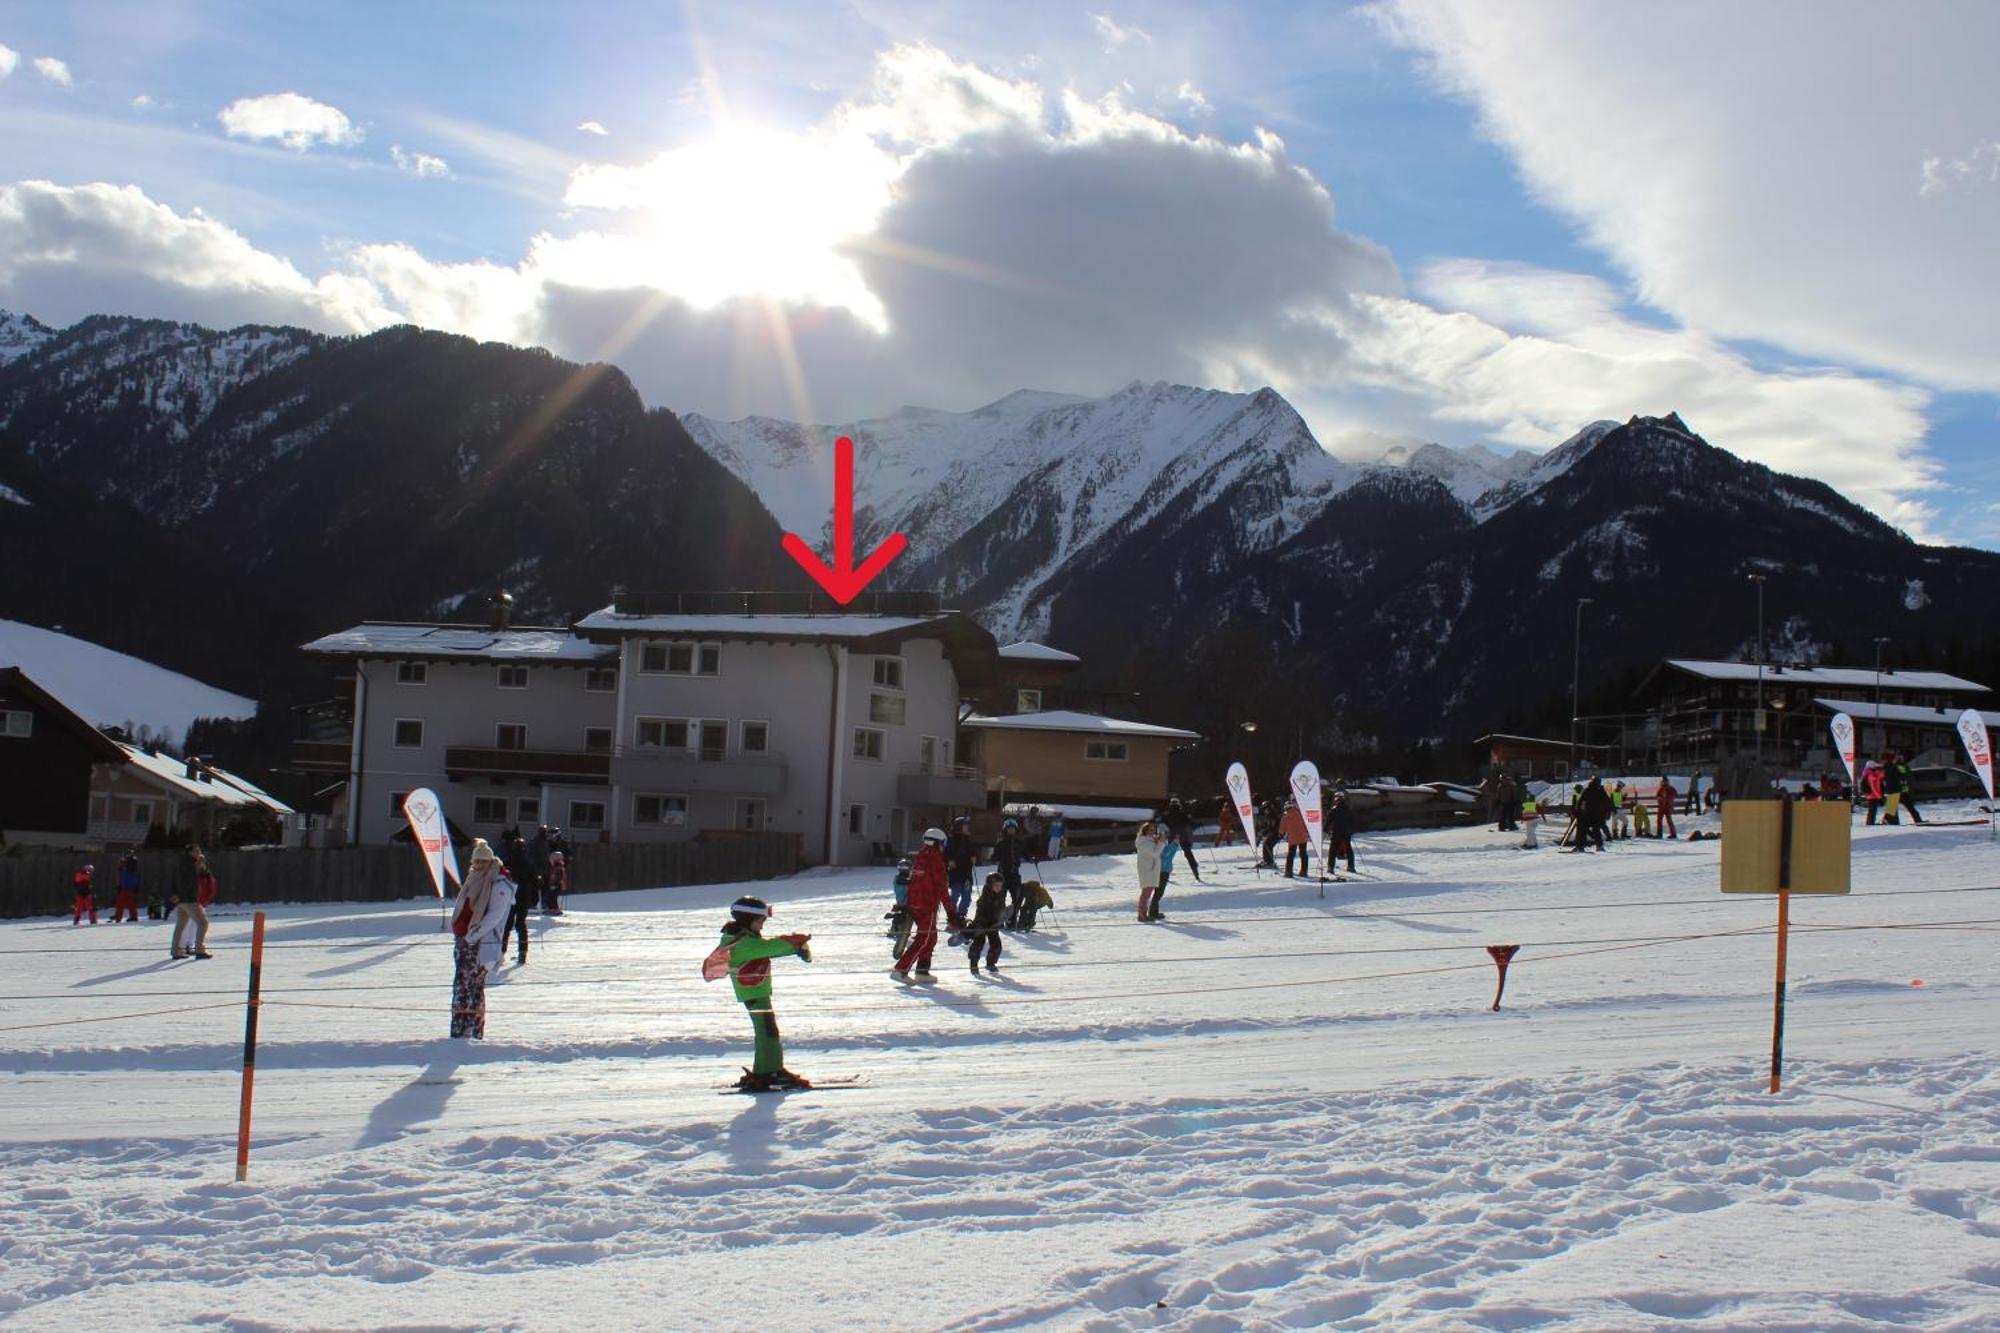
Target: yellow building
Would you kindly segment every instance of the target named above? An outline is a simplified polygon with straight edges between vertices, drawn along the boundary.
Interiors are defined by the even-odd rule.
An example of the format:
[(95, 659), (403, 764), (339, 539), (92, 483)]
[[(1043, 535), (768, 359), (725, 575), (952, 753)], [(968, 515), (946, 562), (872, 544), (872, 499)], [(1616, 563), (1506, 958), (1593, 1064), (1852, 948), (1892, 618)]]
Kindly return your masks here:
[(960, 723), (962, 757), (984, 774), (988, 790), (1008, 802), (1075, 803), (1157, 806), (1168, 796), (1168, 756), (1173, 747), (1200, 739), (1193, 731), (1066, 710), (994, 716), (974, 714)]

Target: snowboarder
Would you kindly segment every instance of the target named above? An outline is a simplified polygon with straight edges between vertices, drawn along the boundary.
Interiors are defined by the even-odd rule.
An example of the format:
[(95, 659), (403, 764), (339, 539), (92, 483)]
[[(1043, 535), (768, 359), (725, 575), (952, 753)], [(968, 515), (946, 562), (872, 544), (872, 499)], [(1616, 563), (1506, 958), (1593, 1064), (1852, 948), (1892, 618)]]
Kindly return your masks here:
[(987, 971), (997, 972), (1002, 949), (1000, 925), (1006, 898), (1004, 882), (998, 873), (990, 873), (978, 897), (974, 914), (964, 933), (967, 943), (971, 973), (980, 974), (980, 952), (985, 951)]
[[(192, 957), (199, 960), (213, 957), (204, 946), (209, 924), (205, 908), (199, 900), (201, 878), (207, 871), (205, 855), (199, 846), (191, 846), (186, 856), (176, 864), (172, 893), (177, 902), (175, 925), (169, 955), (175, 958)], [(192, 943), (183, 943), (191, 935)]]
[(116, 882), (117, 890), (114, 904), (113, 923), (118, 923), (122, 917), (136, 924), (139, 919), (137, 897), (141, 884), (141, 871), (136, 852), (128, 851), (119, 860), (116, 867)]
[(86, 912), (92, 925), (99, 924), (94, 899), (94, 865), (86, 864), (73, 874), (74, 899), (72, 925), (77, 926)]
[(469, 852), (469, 871), (461, 885), (452, 924), (454, 939), (454, 972), (449, 1035), (456, 1039), (483, 1039), (486, 1013), (485, 986), (488, 975), (501, 962), (508, 923), (513, 911), (513, 889), (489, 843), (475, 838)]
[[(773, 909), (761, 898), (744, 895), (731, 906), (731, 919), (722, 926), (720, 943), (704, 963), (703, 976), (711, 981), (725, 974), (731, 978), (736, 999), (744, 1005), (752, 1023), (755, 1041), (753, 1063), (736, 1086), (746, 1091), (756, 1092), (811, 1087), (809, 1081), (785, 1068), (782, 1043), (772, 1000), (771, 959), (793, 955), (810, 963), (809, 935), (796, 933), (768, 939), (761, 932)], [(937, 882), (942, 894), (942, 875)]]
[(1662, 774), (1656, 789), (1655, 800), (1655, 810), (1657, 826), (1656, 837), (1677, 839), (1677, 831), (1674, 821), (1675, 804), (1678, 793), (1667, 775)]
[(1284, 876), (1292, 879), (1295, 855), (1298, 861), (1300, 874), (1311, 877), (1309, 836), (1304, 817), (1295, 800), (1288, 798), (1285, 803), (1281, 824), (1283, 835), (1288, 845)]
[(1137, 920), (1143, 923), (1154, 920), (1154, 901), (1159, 892), (1164, 847), (1166, 843), (1164, 834), (1150, 819), (1140, 825), (1135, 838), (1136, 869), (1139, 887)]
[(1353, 838), (1355, 826), (1353, 812), (1344, 791), (1336, 790), (1331, 797), (1325, 820), (1328, 836), (1328, 864), (1344, 856), (1347, 872), (1355, 873)]
[[(943, 852), (946, 835), (940, 828), (930, 828), (923, 834), (923, 845), (916, 857), (908, 887), (907, 901), (915, 935), (890, 973), (899, 982), (932, 980), (931, 962), (938, 939), (937, 911), (941, 908), (946, 910), (952, 930), (963, 930), (965, 920), (952, 909), (948, 894)], [(1010, 900), (1015, 891), (1009, 887)]]

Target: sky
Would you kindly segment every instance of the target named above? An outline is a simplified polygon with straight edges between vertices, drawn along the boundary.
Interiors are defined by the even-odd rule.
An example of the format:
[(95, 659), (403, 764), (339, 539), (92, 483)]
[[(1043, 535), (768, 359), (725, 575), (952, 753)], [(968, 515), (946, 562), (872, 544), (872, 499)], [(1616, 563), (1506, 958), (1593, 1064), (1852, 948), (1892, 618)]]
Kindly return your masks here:
[(61, 325), (95, 312), (357, 332), (406, 322), (618, 364), (654, 406), (843, 423), (913, 405), (968, 410), (1021, 387), (1103, 395), (1136, 380), (1281, 391), (1336, 454), (1363, 461), (1413, 439), (1543, 451), (1595, 419), (1676, 412), (1711, 442), (1784, 471), (1821, 478), (1921, 540), (2000, 546), (2000, 88), (1987, 67), (2000, 42), (2000, 5), (1838, 3), (1605, 5), (1586, 0), (1388, 0), (1344, 6), (850, 0), (840, 4), (278, 4), (99, 1), (0, 5), (0, 306)]

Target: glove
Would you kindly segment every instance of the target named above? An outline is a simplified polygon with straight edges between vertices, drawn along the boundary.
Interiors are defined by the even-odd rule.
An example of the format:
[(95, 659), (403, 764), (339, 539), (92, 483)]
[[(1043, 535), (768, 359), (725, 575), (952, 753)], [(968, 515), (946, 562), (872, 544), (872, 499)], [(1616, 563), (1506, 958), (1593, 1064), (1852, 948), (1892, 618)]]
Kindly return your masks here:
[(785, 935), (781, 937), (796, 948), (801, 959), (810, 963), (811, 956), (808, 942), (811, 936), (801, 933)]

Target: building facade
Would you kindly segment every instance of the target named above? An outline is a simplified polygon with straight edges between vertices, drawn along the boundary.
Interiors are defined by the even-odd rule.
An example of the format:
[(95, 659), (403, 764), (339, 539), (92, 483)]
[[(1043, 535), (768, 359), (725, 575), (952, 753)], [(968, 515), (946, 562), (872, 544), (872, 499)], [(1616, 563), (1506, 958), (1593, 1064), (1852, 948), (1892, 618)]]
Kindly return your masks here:
[(1200, 739), (1198, 732), (1071, 711), (1044, 711), (1003, 715), (970, 715), (960, 724), (967, 739), (968, 761), (984, 773), (988, 787), (1003, 804), (1025, 802), (1061, 807), (1066, 804), (1156, 807), (1167, 797), (1169, 756), (1175, 746)]

